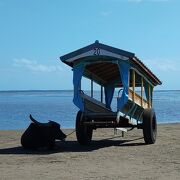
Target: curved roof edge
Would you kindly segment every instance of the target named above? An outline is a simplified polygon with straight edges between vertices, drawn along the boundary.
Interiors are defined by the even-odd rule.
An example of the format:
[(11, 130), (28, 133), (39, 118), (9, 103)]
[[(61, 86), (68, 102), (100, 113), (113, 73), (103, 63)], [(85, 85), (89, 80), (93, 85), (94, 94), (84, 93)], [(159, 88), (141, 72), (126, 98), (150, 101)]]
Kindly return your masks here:
[(94, 49), (99, 48), (113, 53), (118, 54), (122, 56), (124, 56), (130, 58), (134, 57), (135, 55), (136, 54), (126, 51), (116, 48), (100, 43), (98, 43), (100, 42), (96, 40), (95, 43), (94, 43), (82, 48), (67, 54), (60, 57), (60, 59), (64, 62), (69, 59), (79, 55), (83, 53), (87, 52), (91, 50), (96, 50)]

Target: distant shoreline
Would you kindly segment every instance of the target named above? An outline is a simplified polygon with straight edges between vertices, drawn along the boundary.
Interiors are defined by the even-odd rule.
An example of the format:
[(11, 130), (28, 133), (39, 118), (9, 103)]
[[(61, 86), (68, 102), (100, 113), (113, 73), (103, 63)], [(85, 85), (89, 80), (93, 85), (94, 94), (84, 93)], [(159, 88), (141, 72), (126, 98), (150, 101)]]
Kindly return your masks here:
[[(58, 92), (62, 91), (73, 92), (73, 88), (72, 90), (0, 90), (0, 94), (2, 92), (51, 92), (49, 91), (53, 92), (57, 92), (60, 91)], [(170, 91), (180, 91), (180, 90), (154, 90), (154, 92), (164, 92), (167, 91), (165, 92)], [(96, 91), (101, 91), (99, 90), (93, 90)], [(89, 90), (84, 90), (87, 91), (91, 91)]]

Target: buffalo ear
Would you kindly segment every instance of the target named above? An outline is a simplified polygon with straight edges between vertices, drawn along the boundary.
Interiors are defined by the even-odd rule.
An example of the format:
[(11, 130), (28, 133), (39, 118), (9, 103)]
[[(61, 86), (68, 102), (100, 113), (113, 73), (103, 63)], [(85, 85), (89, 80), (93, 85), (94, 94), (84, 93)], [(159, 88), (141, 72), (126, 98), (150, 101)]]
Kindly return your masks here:
[(53, 127), (51, 126), (53, 126), (53, 121), (49, 120), (48, 121), (49, 126)]
[(49, 122), (48, 123), (52, 126), (56, 126), (57, 127), (58, 125), (59, 129), (61, 127), (60, 124), (54, 121), (49, 120)]

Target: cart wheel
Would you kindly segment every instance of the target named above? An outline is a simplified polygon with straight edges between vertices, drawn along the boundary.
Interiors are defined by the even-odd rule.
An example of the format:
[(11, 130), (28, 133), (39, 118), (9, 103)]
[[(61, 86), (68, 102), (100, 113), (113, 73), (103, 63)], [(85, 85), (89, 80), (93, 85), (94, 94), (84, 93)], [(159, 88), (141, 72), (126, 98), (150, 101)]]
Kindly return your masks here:
[(144, 140), (146, 144), (154, 144), (156, 140), (157, 130), (157, 126), (156, 117), (155, 113), (153, 109), (145, 109), (143, 113), (143, 130)]
[(90, 143), (92, 138), (93, 129), (90, 127), (86, 126), (85, 127), (82, 123), (84, 116), (83, 118), (83, 114), (80, 110), (77, 114), (76, 121), (76, 133), (77, 141), (82, 145), (86, 145)]

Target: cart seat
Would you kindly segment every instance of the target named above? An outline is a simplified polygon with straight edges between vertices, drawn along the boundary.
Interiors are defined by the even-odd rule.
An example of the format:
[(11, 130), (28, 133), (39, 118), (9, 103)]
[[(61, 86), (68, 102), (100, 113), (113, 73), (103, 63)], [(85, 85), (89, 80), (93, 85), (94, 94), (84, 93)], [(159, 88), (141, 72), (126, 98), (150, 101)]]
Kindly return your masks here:
[(113, 112), (108, 108), (107, 108), (105, 104), (85, 94), (81, 92), (81, 96), (83, 100), (84, 106), (84, 111), (87, 112), (93, 112), (104, 113)]

